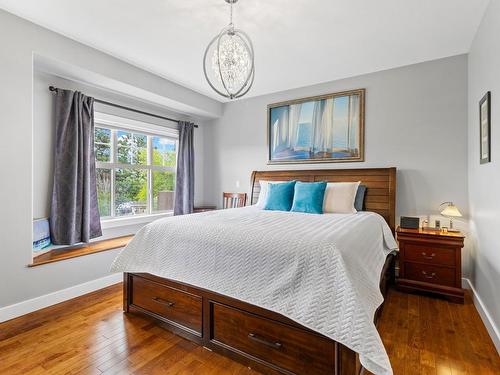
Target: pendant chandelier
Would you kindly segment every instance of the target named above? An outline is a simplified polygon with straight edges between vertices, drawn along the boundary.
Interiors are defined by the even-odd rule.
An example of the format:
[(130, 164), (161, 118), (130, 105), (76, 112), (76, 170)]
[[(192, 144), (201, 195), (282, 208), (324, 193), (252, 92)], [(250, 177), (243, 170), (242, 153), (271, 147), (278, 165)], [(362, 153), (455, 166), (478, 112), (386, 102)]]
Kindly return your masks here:
[[(250, 89), (254, 80), (254, 54), (252, 42), (248, 36), (241, 30), (235, 28), (233, 22), (233, 4), (239, 0), (225, 0), (230, 6), (230, 22), (228, 26), (222, 29), (220, 33), (212, 39), (205, 51), (203, 61), (203, 66), (205, 78), (212, 89), (220, 95), (230, 99), (234, 99), (244, 96)], [(211, 66), (210, 70), (207, 66)]]

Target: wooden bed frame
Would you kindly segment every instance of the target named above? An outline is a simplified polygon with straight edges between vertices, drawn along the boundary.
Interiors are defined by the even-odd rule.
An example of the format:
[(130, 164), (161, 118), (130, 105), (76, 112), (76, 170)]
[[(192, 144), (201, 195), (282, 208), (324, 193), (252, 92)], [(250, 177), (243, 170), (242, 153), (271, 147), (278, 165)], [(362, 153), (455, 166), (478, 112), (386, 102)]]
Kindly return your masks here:
[[(306, 328), (280, 314), (207, 290), (149, 274), (137, 273), (124, 273), (124, 296), (123, 307), (124, 311), (148, 316), (164, 328), (210, 349), (240, 362), (264, 374), (309, 375), (316, 374), (357, 375), (364, 372), (356, 353), (343, 345)], [(255, 204), (260, 190), (259, 180), (272, 180), (281, 181), (288, 180), (337, 182), (344, 181), (361, 181), (367, 188), (365, 199), (365, 210), (376, 212), (383, 216), (394, 233), (395, 226), (396, 168), (377, 168), (375, 169), (339, 169), (271, 171), (256, 171), (252, 173), (250, 203)], [(380, 279), (380, 288), (384, 296), (389, 284), (393, 282), (394, 256), (388, 255)], [(375, 312), (374, 321), (378, 321), (383, 305)]]

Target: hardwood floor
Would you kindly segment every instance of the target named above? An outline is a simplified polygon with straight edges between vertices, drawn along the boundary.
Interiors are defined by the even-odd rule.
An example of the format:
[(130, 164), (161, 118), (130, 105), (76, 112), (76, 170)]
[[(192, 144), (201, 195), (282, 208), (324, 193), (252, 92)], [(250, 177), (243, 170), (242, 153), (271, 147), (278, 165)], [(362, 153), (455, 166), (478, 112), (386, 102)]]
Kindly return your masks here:
[[(175, 374), (179, 375), (194, 374), (257, 374), (256, 372), (166, 331), (146, 319), (121, 313), (121, 285), (116, 285), (58, 305), (0, 324), (0, 374), (54, 374)], [(396, 375), (424, 374), (443, 375), (477, 375), (500, 374), (500, 359), (468, 295), (464, 306), (429, 297), (403, 294), (391, 289), (388, 295), (379, 328)]]
[(434, 375), (500, 375), (500, 358), (473, 303), (470, 294), (466, 291), (465, 305), (452, 303), (442, 299), (413, 294), (406, 294), (390, 289), (385, 303), (383, 313), (378, 328), (389, 356), (395, 375), (429, 374)]

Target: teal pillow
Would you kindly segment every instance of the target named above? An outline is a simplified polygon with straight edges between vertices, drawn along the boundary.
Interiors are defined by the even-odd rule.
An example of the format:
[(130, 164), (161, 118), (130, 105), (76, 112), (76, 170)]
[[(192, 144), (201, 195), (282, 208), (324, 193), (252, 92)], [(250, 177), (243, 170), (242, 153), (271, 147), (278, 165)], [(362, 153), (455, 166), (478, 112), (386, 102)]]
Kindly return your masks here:
[(291, 211), (296, 212), (310, 213), (317, 214), (323, 214), (323, 203), (325, 191), (327, 184), (326, 182), (315, 182), (311, 183), (297, 182), (295, 185), (293, 203)]
[(264, 210), (270, 210), (289, 211), (291, 207), (293, 202), (295, 181), (289, 181), (291, 182), (277, 183), (270, 183), (268, 189), (268, 193), (266, 202), (264, 206)]

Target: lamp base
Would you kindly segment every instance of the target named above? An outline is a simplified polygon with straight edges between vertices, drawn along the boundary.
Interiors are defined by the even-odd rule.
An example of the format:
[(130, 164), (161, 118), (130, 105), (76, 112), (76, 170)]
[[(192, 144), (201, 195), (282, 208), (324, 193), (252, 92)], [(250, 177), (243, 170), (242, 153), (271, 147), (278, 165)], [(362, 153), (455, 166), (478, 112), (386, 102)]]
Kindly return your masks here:
[(446, 215), (444, 216), (450, 219), (450, 227), (448, 228), (448, 232), (456, 233), (461, 231), (459, 230), (454, 228), (453, 217), (451, 217)]

